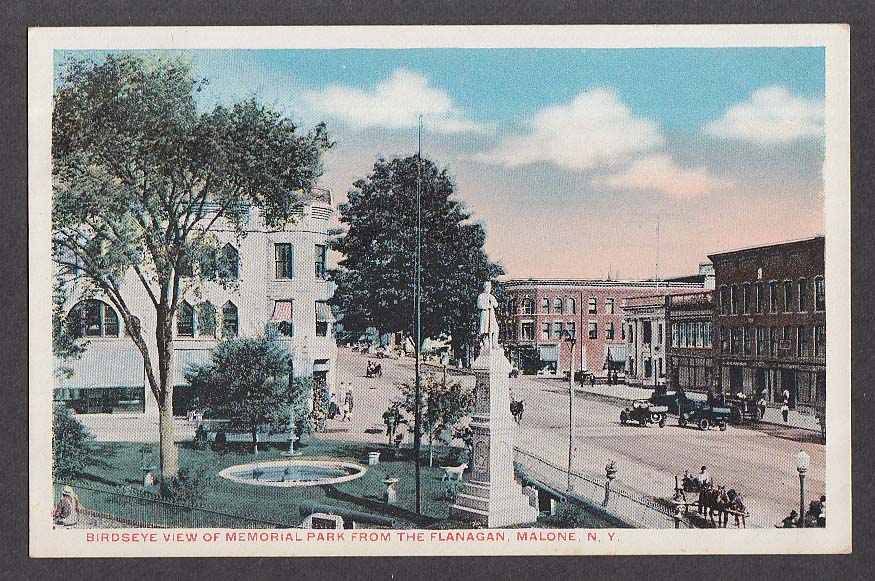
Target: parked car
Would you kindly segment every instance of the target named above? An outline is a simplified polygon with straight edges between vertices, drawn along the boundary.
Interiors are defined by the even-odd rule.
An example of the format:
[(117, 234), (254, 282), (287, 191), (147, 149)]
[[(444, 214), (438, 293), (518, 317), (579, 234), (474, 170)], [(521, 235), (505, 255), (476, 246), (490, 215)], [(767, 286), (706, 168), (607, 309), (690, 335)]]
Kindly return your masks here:
[(731, 411), (729, 407), (725, 407), (702, 404), (682, 411), (678, 419), (678, 425), (684, 427), (690, 424), (697, 426), (700, 430), (707, 430), (712, 427), (719, 427), (720, 431), (725, 431)]
[(656, 424), (661, 428), (665, 426), (666, 416), (669, 409), (665, 406), (657, 406), (646, 400), (635, 400), (630, 407), (624, 408), (620, 414), (620, 420), (623, 425), (629, 422), (638, 422), (643, 428), (650, 424)]

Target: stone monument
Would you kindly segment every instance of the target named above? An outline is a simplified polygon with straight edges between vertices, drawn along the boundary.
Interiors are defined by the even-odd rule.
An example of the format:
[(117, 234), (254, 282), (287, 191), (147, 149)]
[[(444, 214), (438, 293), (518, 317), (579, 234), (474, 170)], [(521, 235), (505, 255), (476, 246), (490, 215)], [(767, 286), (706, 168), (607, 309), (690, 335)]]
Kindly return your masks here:
[(515, 426), (510, 413), (509, 374), (512, 367), (498, 342), (498, 325), (495, 313), (497, 301), (491, 293), (491, 283), (487, 282), (476, 301), (481, 316), (479, 328), (481, 343), (480, 354), (473, 364), (475, 379), (475, 407), (470, 427), (473, 433), (473, 449), (469, 480), (457, 496), (451, 510), (451, 518), (472, 522), (479, 522), (490, 528), (516, 525), (534, 522), (538, 515), (538, 509), (533, 507), (514, 476), (513, 453)]

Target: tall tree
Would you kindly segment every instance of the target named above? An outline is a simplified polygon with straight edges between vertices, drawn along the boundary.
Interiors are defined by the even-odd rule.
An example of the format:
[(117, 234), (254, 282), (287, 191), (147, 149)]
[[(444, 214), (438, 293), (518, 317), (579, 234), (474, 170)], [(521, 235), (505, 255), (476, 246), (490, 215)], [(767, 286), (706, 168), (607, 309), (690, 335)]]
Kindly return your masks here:
[[(378, 158), (369, 177), (356, 181), (348, 196), (348, 202), (340, 205), (341, 221), (347, 228), (333, 242), (333, 247), (344, 255), (335, 274), (338, 285), (335, 301), (344, 315), (343, 321), (346, 328), (376, 327), (382, 332), (401, 332), (414, 337), (414, 292), (417, 210), (417, 156), (389, 160)], [(455, 186), (446, 169), (441, 169), (424, 157), (420, 162), (422, 223), (422, 338), (451, 335), (453, 349), (457, 356), (474, 345), (477, 331), (477, 312), (475, 299), (484, 281), (494, 279), (504, 272), (501, 266), (490, 261), (483, 248), (486, 234), (482, 224), (470, 221), (471, 215), (455, 195)]]
[(288, 385), (289, 352), (269, 336), (254, 338), (234, 338), (221, 341), (213, 351), (210, 364), (191, 367), (184, 373), (194, 393), (197, 405), (212, 417), (228, 419), (230, 428), (250, 433), (257, 453), (257, 434), (259, 425), (269, 425), (277, 430), (290, 424), (290, 414), (302, 413), (307, 397), (300, 382), (297, 386)]
[[(53, 124), (53, 257), (58, 264), (113, 304), (143, 358), (147, 382), (159, 408), (161, 467), (164, 478), (175, 476), (179, 468), (172, 423), (173, 351), (173, 320), (186, 286), (222, 276), (224, 269), (215, 268), (218, 245), (214, 229), (232, 227), (242, 236), (250, 206), (260, 211), (267, 226), (280, 228), (293, 219), (321, 171), (322, 153), (331, 146), (323, 124), (303, 133), (290, 120), (252, 99), (202, 112), (195, 97), (206, 82), (194, 78), (191, 63), (184, 58), (136, 54), (110, 54), (98, 62), (69, 60), (60, 70), (54, 97)], [(157, 320), (154, 341), (147, 341), (139, 319), (131, 310), (133, 286), (139, 286)]]
[[(428, 435), (429, 445), (429, 466), (433, 466), (434, 446), (435, 439), (440, 439), (442, 434), (447, 433), (453, 434), (453, 429), (460, 421), (471, 413), (474, 405), (474, 398), (472, 390), (464, 387), (459, 382), (449, 383), (445, 380), (440, 380), (431, 374), (426, 376), (423, 385), (424, 398), (421, 398), (422, 433)], [(405, 383), (399, 387), (405, 399), (404, 407), (411, 414), (415, 414), (416, 407), (415, 386)]]

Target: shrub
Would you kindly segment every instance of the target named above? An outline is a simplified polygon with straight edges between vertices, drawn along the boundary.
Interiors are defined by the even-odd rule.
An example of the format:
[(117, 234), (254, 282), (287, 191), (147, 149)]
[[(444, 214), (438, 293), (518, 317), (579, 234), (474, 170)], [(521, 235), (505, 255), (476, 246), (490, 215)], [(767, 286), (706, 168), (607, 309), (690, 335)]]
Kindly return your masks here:
[(176, 476), (161, 481), (161, 495), (166, 498), (174, 502), (190, 506), (194, 505), (202, 501), (209, 476), (205, 467), (201, 467), (198, 471), (191, 471), (187, 469), (181, 469)]
[(55, 405), (53, 412), (53, 426), (52, 441), (53, 463), (53, 479), (60, 481), (68, 481), (80, 476), (91, 461), (92, 450), (90, 444), (94, 438), (83, 424), (77, 420), (65, 405)]
[(562, 502), (559, 506), (554, 514), (544, 518), (545, 523), (558, 528), (586, 528), (592, 525), (592, 519), (580, 506), (566, 502)]

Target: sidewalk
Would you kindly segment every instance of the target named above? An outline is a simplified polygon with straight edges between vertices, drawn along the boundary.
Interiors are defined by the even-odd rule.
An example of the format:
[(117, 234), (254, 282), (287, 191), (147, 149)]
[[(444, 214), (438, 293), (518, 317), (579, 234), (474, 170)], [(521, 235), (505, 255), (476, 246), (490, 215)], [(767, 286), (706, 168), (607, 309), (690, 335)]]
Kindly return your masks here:
[[(622, 402), (630, 402), (637, 399), (649, 399), (653, 391), (652, 389), (629, 386), (625, 384), (608, 385), (597, 383), (593, 386), (586, 384), (582, 386), (576, 384), (576, 391), (618, 400)], [(819, 432), (820, 426), (815, 416), (791, 410), (786, 424), (781, 415), (780, 407), (769, 406), (766, 411), (765, 417), (760, 422)]]

